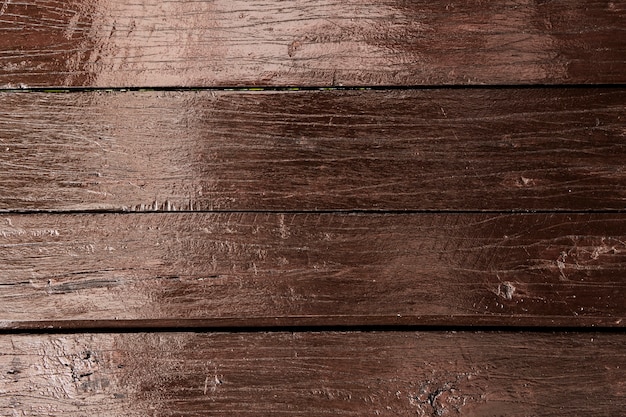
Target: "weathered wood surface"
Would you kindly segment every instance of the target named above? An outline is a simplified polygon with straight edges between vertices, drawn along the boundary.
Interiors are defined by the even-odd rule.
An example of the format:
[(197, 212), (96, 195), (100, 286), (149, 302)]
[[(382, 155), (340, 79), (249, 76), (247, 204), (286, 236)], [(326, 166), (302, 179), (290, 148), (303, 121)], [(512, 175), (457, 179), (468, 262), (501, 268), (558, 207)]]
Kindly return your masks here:
[[(399, 86), (399, 90), (275, 92), (175, 91), (40, 93), (0, 92), (0, 363), (0, 415), (136, 416), (227, 415), (607, 416), (621, 414), (626, 407), (626, 335), (620, 329), (626, 324), (626, 177), (623, 172), (626, 153), (626, 1), (434, 1), (243, 1), (0, 0), (0, 90), (99, 87)], [(458, 86), (491, 84), (483, 89), (410, 89), (414, 86)], [(586, 330), (575, 333), (530, 332), (542, 326)], [(468, 332), (470, 327), (521, 329), (525, 332)], [(561, 84), (560, 88), (518, 88), (535, 84)], [(462, 333), (433, 331), (441, 326), (467, 330)], [(84, 213), (93, 210), (167, 213)], [(68, 334), (47, 334), (64, 328)]]
[(522, 84), (543, 83), (626, 83), (626, 1), (562, 0), (555, 1), (509, 0), (487, 2), (475, 0), (461, 2), (385, 0), (312, 1), (308, 0), (251, 2), (243, 0), (198, 1), (124, 0), (20, 1), (3, 0), (0, 4), (0, 85), (6, 88), (30, 86), (96, 86), (117, 87), (140, 86), (317, 85), (323, 86), (354, 85)]
[(205, 334), (183, 333), (131, 334), (23, 335), (0, 335), (0, 415), (124, 416), (288, 415), (317, 416), (481, 416), (597, 416), (620, 415), (626, 406), (626, 334), (461, 333), (341, 333)]
[(38, 93), (0, 94), (0, 210), (301, 210), (622, 210), (626, 205), (626, 89), (486, 89), (407, 91), (247, 92), (143, 92), (52, 94)]
[(403, 324), (408, 325), (624, 326), (626, 313), (626, 220), (623, 215), (581, 214), (404, 214), (396, 215), (203, 213), (165, 214), (4, 215), (0, 217), (0, 321), (3, 328), (176, 326), (180, 319), (180, 326), (263, 326)]

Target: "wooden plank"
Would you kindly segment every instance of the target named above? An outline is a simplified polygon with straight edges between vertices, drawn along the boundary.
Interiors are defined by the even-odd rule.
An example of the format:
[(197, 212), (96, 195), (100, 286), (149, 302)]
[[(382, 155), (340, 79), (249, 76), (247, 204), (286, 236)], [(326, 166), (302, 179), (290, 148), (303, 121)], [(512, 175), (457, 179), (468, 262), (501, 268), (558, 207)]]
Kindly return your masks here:
[(55, 94), (33, 93), (0, 94), (0, 210), (301, 210), (622, 210), (626, 205), (626, 118), (626, 89), (554, 89), (485, 89), (409, 91), (246, 92), (144, 92)]
[(626, 5), (625, 1), (573, 0), (542, 1), (508, 0), (493, 2), (474, 0), (464, 2), (383, 0), (312, 1), (308, 0), (251, 2), (244, 0), (205, 1), (39, 0), (7, 1), (0, 3), (0, 84), (5, 88), (44, 86), (94, 86), (117, 87), (141, 86), (316, 85), (320, 86), (371, 85), (626, 83), (626, 25)]
[(401, 415), (430, 416), (596, 416), (619, 415), (626, 405), (626, 353), (623, 348), (626, 338), (623, 334), (459, 333), (317, 333), (195, 334), (191, 333), (40, 335), (0, 335), (0, 411), (1, 415), (128, 416), (220, 415), (393, 416)]
[(0, 217), (0, 318), (3, 329), (97, 327), (182, 327), (371, 325), (600, 326), (624, 327), (626, 312), (626, 217), (622, 215), (578, 214), (442, 214), (396, 215), (203, 213), (165, 214), (10, 215)]

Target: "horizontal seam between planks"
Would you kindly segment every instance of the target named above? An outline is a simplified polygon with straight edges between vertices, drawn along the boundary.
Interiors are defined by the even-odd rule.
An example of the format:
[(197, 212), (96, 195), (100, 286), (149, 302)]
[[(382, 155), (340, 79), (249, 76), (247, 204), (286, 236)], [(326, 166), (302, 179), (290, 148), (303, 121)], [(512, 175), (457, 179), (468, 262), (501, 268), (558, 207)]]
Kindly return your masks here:
[(174, 86), (170, 87), (147, 86), (137, 87), (34, 87), (23, 86), (18, 88), (0, 88), (0, 93), (30, 92), (59, 93), (102, 92), (190, 92), (213, 91), (242, 92), (257, 92), (261, 91), (274, 92), (301, 91), (377, 91), (396, 90), (409, 91), (432, 90), (496, 90), (559, 89), (626, 89), (626, 83), (602, 83), (592, 84), (510, 84), (482, 85), (478, 84), (460, 85), (456, 84), (430, 85), (414, 85), (396, 86), (392, 85), (370, 86), (217, 86), (201, 87), (197, 86), (181, 87)]
[[(379, 332), (460, 332), (503, 333), (581, 333), (626, 334), (626, 327), (594, 326), (555, 326), (502, 324), (496, 325), (365, 325), (301, 325), (257, 326), (253, 325), (245, 326), (205, 326), (186, 323), (194, 320), (181, 320), (181, 325), (173, 326), (146, 325), (145, 320), (140, 325), (112, 326), (107, 322), (100, 325), (96, 322), (90, 326), (71, 326), (72, 320), (64, 324), (58, 322), (53, 326), (37, 327), (38, 322), (23, 322), (14, 328), (6, 328), (0, 329), (0, 335), (23, 334), (76, 334), (95, 333), (99, 334), (122, 333), (170, 333), (174, 332), (183, 333), (279, 333), (346, 332), (372, 333)], [(128, 319), (125, 324), (133, 321)]]
[(424, 209), (395, 209), (391, 210), (381, 209), (348, 209), (344, 210), (338, 209), (316, 210), (179, 210), (153, 210), (135, 211), (120, 209), (63, 210), (55, 209), (48, 210), (42, 209), (14, 210), (0, 209), (0, 215), (36, 215), (40, 214), (69, 215), (114, 214), (124, 215), (187, 214), (313, 214), (362, 215), (406, 215), (429, 214), (492, 214), (496, 215), (521, 214), (620, 214), (626, 214), (626, 208), (622, 209), (600, 209), (580, 210), (558, 209), (536, 209), (484, 210)]

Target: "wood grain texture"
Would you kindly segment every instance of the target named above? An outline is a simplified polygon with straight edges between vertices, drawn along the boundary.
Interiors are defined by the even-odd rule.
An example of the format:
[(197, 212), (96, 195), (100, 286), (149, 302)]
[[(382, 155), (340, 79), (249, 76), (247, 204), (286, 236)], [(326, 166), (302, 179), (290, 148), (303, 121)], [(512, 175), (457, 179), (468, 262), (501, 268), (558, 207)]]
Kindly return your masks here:
[(623, 215), (577, 214), (526, 214), (506, 215), (480, 214), (358, 215), (318, 214), (171, 214), (12, 215), (0, 217), (0, 318), (3, 329), (63, 327), (149, 327), (192, 326), (379, 325), (410, 325), (624, 326), (626, 313), (626, 220)]
[(403, 91), (249, 92), (148, 92), (56, 94), (34, 93), (0, 94), (0, 210), (235, 210), (622, 210), (626, 207), (626, 89), (538, 89), (490, 89)]
[(625, 59), (626, 53), (625, 1), (583, 0), (537, 1), (533, 0), (469, 1), (465, 2), (385, 0), (312, 1), (308, 0), (251, 2), (244, 0), (195, 1), (49, 0), (0, 1), (0, 84), (5, 88), (31, 86), (94, 86), (117, 87), (142, 86), (307, 85), (331, 86), (347, 85), (529, 84), (538, 83), (626, 83)]
[[(574, 0), (431, 1), (379, 0), (314, 1), (0, 0), (0, 416), (123, 416), (288, 415), (325, 416), (619, 416), (626, 407), (626, 279), (626, 177), (623, 172), (626, 158), (626, 1)], [(381, 91), (216, 91), (229, 87), (380, 86)], [(105, 88), (128, 88), (168, 91), (104, 92)], [(85, 87), (68, 94), (52, 94), (52, 88)], [(487, 84), (488, 88), (429, 88)]]
[(626, 354), (623, 349), (626, 337), (622, 334), (450, 333), (342, 333), (204, 334), (182, 333), (137, 334), (22, 335), (0, 336), (0, 415), (122, 416), (291, 415), (314, 416), (474, 416), (478, 417), (521, 416), (596, 416), (619, 415), (626, 405)]

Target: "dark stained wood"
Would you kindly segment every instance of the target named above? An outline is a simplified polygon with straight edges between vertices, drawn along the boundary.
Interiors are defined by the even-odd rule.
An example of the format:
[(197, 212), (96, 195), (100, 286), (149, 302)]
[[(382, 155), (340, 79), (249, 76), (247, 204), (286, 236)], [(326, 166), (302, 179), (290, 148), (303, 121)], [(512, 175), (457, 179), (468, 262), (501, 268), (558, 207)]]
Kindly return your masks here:
[[(626, 409), (626, 214), (626, 83), (626, 1), (572, 0), (433, 1), (380, 0), (312, 1), (48, 0), (0, 1), (0, 416), (125, 416), (288, 415), (325, 416), (614, 416)], [(287, 91), (292, 87), (380, 86), (386, 90)], [(284, 87), (283, 91), (243, 91), (255, 86)], [(105, 92), (130, 87), (139, 91)]]
[(529, 416), (599, 416), (620, 415), (626, 405), (626, 334), (457, 333), (322, 333), (224, 334), (162, 333), (150, 334), (0, 335), (0, 415), (126, 416), (287, 415), (312, 416), (464, 416), (468, 417)]
[(537, 83), (626, 83), (626, 25), (626, 5), (625, 1), (573, 0), (545, 1), (523, 0), (484, 1), (476, 0), (459, 2), (435, 1), (377, 0), (313, 1), (309, 0), (252, 2), (243, 0), (202, 1), (45, 0), (0, 1), (0, 84), (5, 88), (41, 86), (98, 86), (115, 87), (142, 86), (309, 85), (333, 86), (342, 85), (532, 84)]
[(0, 217), (0, 320), (4, 329), (63, 327), (167, 327), (176, 326), (193, 327), (333, 325), (379, 325), (592, 326), (596, 325), (621, 327), (626, 324), (626, 218), (622, 215), (582, 214), (407, 214), (397, 215), (204, 213), (166, 214), (5, 215)]
[(554, 89), (486, 89), (407, 91), (247, 92), (145, 92), (56, 94), (34, 93), (0, 94), (0, 210), (22, 210), (298, 210), (622, 210), (626, 205), (626, 89)]

